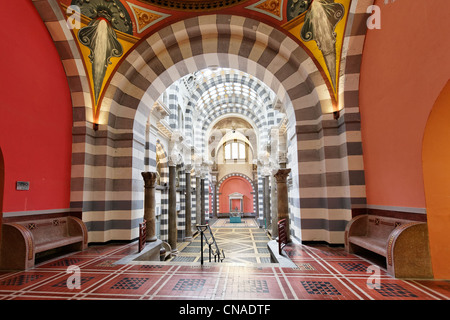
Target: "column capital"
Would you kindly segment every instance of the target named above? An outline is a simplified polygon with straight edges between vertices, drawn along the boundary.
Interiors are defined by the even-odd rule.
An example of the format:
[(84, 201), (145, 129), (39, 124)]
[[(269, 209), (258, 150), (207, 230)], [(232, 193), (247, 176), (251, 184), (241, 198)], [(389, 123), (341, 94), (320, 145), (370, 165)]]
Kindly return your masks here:
[(276, 179), (277, 183), (286, 183), (287, 181), (287, 177), (288, 177), (291, 170), (290, 168), (286, 169), (279, 169), (275, 175), (274, 176)]
[(145, 188), (151, 188), (155, 187), (155, 185), (157, 178), (157, 173), (155, 172), (141, 172), (141, 174), (144, 180), (145, 184)]

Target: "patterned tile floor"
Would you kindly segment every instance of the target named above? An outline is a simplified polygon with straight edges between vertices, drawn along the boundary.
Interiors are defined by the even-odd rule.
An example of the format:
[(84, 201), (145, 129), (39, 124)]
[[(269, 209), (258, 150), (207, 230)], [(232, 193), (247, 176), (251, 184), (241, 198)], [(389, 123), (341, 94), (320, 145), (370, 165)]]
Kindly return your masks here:
[[(234, 300), (238, 299), (267, 300), (275, 299), (290, 300), (450, 300), (450, 281), (404, 280), (392, 278), (381, 269), (379, 287), (374, 288), (370, 279), (371, 273), (366, 272), (372, 263), (357, 256), (348, 254), (341, 248), (331, 248), (323, 246), (292, 245), (286, 248), (286, 253), (298, 267), (282, 268), (277, 264), (208, 263), (202, 266), (198, 262), (181, 264), (166, 262), (116, 264), (117, 261), (137, 252), (139, 245), (135, 242), (130, 244), (114, 244), (99, 246), (90, 246), (87, 250), (71, 254), (41, 263), (31, 270), (18, 272), (0, 272), (0, 300), (30, 300), (34, 299), (65, 300), (107, 300), (111, 299), (156, 300)], [(260, 233), (261, 229), (252, 229), (244, 236), (247, 242)], [(217, 238), (227, 240), (225, 234), (240, 233), (233, 229), (223, 232), (224, 238), (217, 230)], [(253, 242), (252, 247), (254, 257), (259, 257), (257, 242)], [(67, 272), (77, 266), (77, 273)], [(243, 251), (250, 250), (248, 245)], [(251, 256), (250, 252), (243, 254)]]
[[(229, 223), (229, 219), (220, 219), (213, 223), (211, 227), (215, 238), (219, 248), (224, 250), (226, 258), (224, 261), (227, 264), (231, 263), (235, 265), (246, 265), (251, 266), (255, 264), (259, 265), (264, 264), (271, 263), (270, 253), (267, 247), (267, 242), (271, 239), (263, 229), (258, 228), (254, 219), (244, 218), (241, 223)], [(174, 263), (181, 262), (201, 263), (201, 241), (199, 235), (189, 243), (179, 244), (179, 254), (170, 261)], [(209, 252), (208, 247), (204, 243), (204, 262), (209, 262)], [(211, 260), (214, 261), (214, 256)]]

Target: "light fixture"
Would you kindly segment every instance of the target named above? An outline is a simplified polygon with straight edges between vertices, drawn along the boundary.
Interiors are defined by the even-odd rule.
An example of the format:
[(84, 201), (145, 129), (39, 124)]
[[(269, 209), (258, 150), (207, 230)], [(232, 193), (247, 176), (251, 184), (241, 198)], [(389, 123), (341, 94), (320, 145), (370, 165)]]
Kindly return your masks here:
[(338, 120), (340, 116), (340, 111), (335, 111), (334, 110), (333, 115), (334, 120)]

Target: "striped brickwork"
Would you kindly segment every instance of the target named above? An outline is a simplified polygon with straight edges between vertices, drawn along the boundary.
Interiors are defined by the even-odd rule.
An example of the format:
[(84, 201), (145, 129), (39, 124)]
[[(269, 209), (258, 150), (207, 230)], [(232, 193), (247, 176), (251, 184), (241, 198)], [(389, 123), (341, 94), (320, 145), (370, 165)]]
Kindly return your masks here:
[[(74, 108), (73, 151), (71, 206), (83, 212), (83, 219), (88, 227), (90, 242), (131, 239), (138, 236), (138, 224), (143, 214), (143, 182), (140, 173), (145, 170), (146, 128), (151, 108), (158, 97), (175, 81), (188, 74), (212, 66), (239, 70), (260, 79), (276, 94), (288, 119), (288, 165), (292, 170), (289, 197), (293, 211), (290, 216), (298, 238), (304, 240), (323, 240), (333, 243), (342, 243), (345, 224), (351, 217), (351, 209), (365, 204), (364, 179), (358, 101), (358, 81), (365, 31), (366, 8), (372, 1), (353, 1), (344, 46), (345, 58), (341, 66), (340, 95), (343, 109), (337, 121), (329, 114), (322, 114), (322, 110), (331, 103), (322, 76), (309, 56), (296, 42), (277, 29), (249, 18), (224, 15), (205, 15), (177, 22), (152, 34), (135, 48), (123, 61), (111, 80), (101, 106), (99, 131), (92, 131), (89, 87), (75, 43), (54, 0), (34, 1), (53, 38), (66, 70)], [(258, 193), (261, 197), (262, 185), (260, 181)], [(149, 164), (152, 156), (147, 151)], [(47, 13), (51, 9), (54, 15)]]
[(158, 139), (156, 142), (156, 154), (160, 164), (160, 172), (159, 170), (160, 178), (160, 184), (162, 188), (161, 193), (161, 208), (160, 231), (160, 239), (168, 242), (168, 211), (169, 207), (168, 198), (169, 171), (169, 170), (167, 153), (162, 145)]

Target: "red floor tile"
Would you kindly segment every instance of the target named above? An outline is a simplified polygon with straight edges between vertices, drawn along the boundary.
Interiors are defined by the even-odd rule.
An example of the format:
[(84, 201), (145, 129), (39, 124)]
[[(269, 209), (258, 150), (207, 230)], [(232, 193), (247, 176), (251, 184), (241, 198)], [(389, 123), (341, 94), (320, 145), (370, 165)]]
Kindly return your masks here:
[(54, 272), (43, 272), (33, 270), (29, 271), (17, 273), (14, 273), (9, 276), (0, 278), (0, 291), (15, 291), (24, 290), (46, 281), (51, 278), (60, 273)]
[(365, 299), (353, 289), (340, 280), (332, 276), (326, 277), (290, 276), (287, 276), (286, 279), (296, 299), (311, 300), (361, 300)]
[(421, 288), (406, 281), (390, 278), (381, 278), (379, 282), (379, 287), (377, 287), (375, 282), (368, 279), (354, 278), (348, 278), (347, 281), (351, 283), (367, 296), (375, 300), (436, 300), (437, 296), (433, 296), (422, 289)]
[(88, 296), (94, 296), (97, 294), (103, 294), (107, 299), (108, 295), (110, 298), (114, 296), (118, 297), (123, 296), (123, 298), (131, 297), (133, 298), (140, 297), (145, 294), (160, 280), (161, 276), (153, 274), (131, 273), (124, 273), (115, 276), (99, 285), (94, 289), (90, 291)]
[(208, 299), (216, 298), (221, 289), (221, 279), (215, 276), (211, 277), (211, 276), (188, 274), (178, 274), (164, 277), (162, 285), (151, 294), (153, 294), (158, 297), (183, 297), (187, 299), (195, 298)]
[[(182, 299), (198, 300), (237, 299), (296, 299), (319, 300), (425, 300), (450, 300), (450, 281), (417, 280), (409, 281), (392, 278), (380, 267), (380, 288), (369, 287), (368, 280), (373, 278), (372, 272), (368, 273), (367, 268), (371, 266), (370, 262), (357, 256), (347, 254), (343, 248), (329, 248), (325, 246), (308, 246), (298, 245), (287, 247), (286, 253), (297, 266), (296, 268), (282, 268), (278, 265), (239, 265), (227, 263), (209, 264), (174, 264), (168, 263), (152, 264), (116, 264), (117, 260), (137, 252), (137, 245), (135, 244), (94, 246), (82, 252), (78, 252), (45, 262), (28, 271), (0, 273), (0, 300), (23, 299), (29, 300), (36, 299), (79, 299), (83, 300), (96, 299), (106, 300), (111, 299), (165, 299), (169, 300)], [(69, 289), (66, 281), (72, 274), (67, 273), (68, 267), (79, 266), (81, 285), (81, 289)]]

